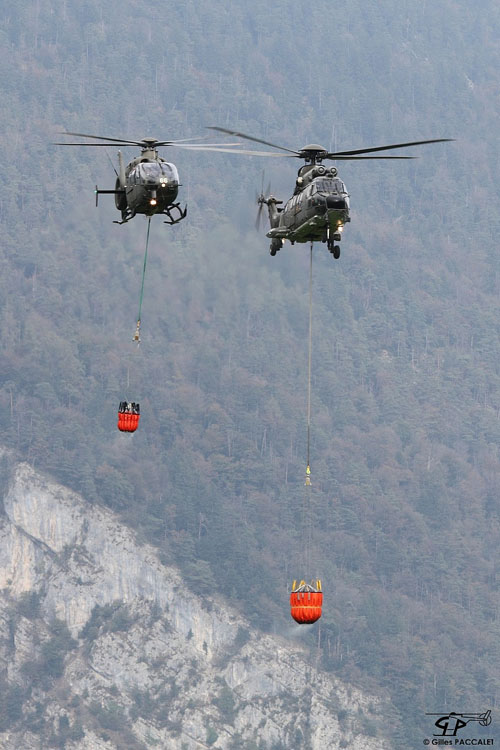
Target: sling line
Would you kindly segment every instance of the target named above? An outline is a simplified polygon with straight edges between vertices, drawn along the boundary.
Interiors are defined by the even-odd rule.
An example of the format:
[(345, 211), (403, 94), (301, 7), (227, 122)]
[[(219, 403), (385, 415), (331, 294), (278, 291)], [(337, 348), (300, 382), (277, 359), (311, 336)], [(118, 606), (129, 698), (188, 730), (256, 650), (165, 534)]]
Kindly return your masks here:
[(313, 244), (311, 241), (310, 252), (309, 275), (309, 330), (308, 353), (308, 374), (307, 397), (307, 460), (305, 486), (311, 486), (310, 476), (311, 472), (310, 467), (310, 438), (311, 416), (311, 374), (312, 352), (312, 268)]
[(140, 337), (141, 315), (142, 306), (144, 290), (145, 275), (146, 271), (147, 260), (150, 229), (151, 217), (148, 217), (148, 222), (146, 242), (143, 266), (141, 289), (140, 295), (138, 315), (137, 319), (136, 330), (133, 339), (134, 342), (140, 343)]

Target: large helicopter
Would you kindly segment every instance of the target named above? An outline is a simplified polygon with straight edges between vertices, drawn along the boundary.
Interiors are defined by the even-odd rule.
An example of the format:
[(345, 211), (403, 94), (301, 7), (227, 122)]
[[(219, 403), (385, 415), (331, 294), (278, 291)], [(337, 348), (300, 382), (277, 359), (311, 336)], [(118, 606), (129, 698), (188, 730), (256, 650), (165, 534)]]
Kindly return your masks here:
[(238, 153), (279, 157), (293, 157), (303, 159), (305, 163), (299, 168), (293, 195), (282, 208), (283, 201), (277, 200), (272, 194), (261, 192), (257, 199), (259, 205), (258, 226), (263, 205), (267, 205), (271, 229), (266, 235), (271, 239), (270, 254), (274, 257), (288, 239), (292, 244), (317, 241), (326, 242), (328, 249), (337, 260), (340, 256), (340, 247), (337, 243), (341, 240), (342, 232), (346, 223), (350, 222), (349, 209), (349, 195), (344, 183), (338, 176), (336, 167), (326, 167), (321, 163), (326, 160), (397, 159), (412, 159), (416, 157), (387, 155), (379, 156), (364, 156), (366, 154), (400, 148), (454, 140), (446, 138), (419, 141), (346, 151), (330, 152), (321, 145), (314, 144), (308, 145), (297, 151), (240, 132), (219, 127), (211, 127), (209, 129), (273, 147), (287, 153), (280, 153), (265, 151), (236, 150), (232, 153)]
[(100, 194), (114, 194), (116, 207), (121, 213), (121, 221), (113, 222), (121, 225), (127, 222), (137, 214), (143, 214), (149, 217), (158, 214), (168, 217), (163, 223), (174, 225), (187, 216), (187, 207), (182, 208), (176, 200), (180, 183), (176, 166), (160, 157), (157, 148), (162, 147), (175, 146), (183, 149), (203, 151), (226, 151), (225, 147), (239, 144), (213, 144), (192, 142), (205, 139), (158, 140), (153, 138), (144, 138), (140, 141), (69, 132), (65, 132), (60, 135), (76, 136), (106, 142), (88, 143), (78, 143), (62, 142), (54, 145), (75, 146), (124, 146), (139, 146), (142, 153), (125, 166), (122, 153), (118, 150), (118, 171), (114, 169), (116, 175), (115, 188), (110, 190), (95, 189), (96, 205)]

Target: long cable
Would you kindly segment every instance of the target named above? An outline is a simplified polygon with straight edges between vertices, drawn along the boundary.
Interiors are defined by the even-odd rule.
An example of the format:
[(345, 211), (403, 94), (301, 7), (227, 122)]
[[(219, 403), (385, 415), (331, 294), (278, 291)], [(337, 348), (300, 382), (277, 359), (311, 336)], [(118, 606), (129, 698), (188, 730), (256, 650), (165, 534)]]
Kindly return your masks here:
[(145, 275), (146, 271), (148, 251), (149, 239), (150, 231), (151, 217), (148, 217), (148, 222), (146, 242), (143, 266), (141, 289), (140, 295), (138, 315), (137, 318), (136, 331), (132, 340), (140, 344), (140, 335), (141, 315), (144, 290)]
[(313, 244), (311, 241), (310, 252), (309, 275), (309, 329), (308, 352), (308, 375), (307, 398), (307, 456), (306, 479), (306, 485), (310, 485), (310, 439), (311, 417), (311, 377), (312, 355), (312, 270)]
[[(311, 240), (310, 251), (309, 274), (309, 324), (308, 347), (308, 372), (307, 395), (307, 460), (305, 484), (307, 488), (311, 486), (310, 453), (311, 411), (311, 382), (312, 360), (312, 271), (313, 243)], [(305, 489), (304, 510), (306, 518), (305, 568), (309, 577), (311, 564), (312, 526), (311, 489)]]
[(142, 278), (140, 298), (139, 305), (138, 319), (140, 322), (141, 316), (142, 304), (143, 298), (145, 277), (147, 260), (149, 239), (150, 231), (151, 217), (148, 217), (148, 224), (146, 242), (145, 253), (144, 258)]

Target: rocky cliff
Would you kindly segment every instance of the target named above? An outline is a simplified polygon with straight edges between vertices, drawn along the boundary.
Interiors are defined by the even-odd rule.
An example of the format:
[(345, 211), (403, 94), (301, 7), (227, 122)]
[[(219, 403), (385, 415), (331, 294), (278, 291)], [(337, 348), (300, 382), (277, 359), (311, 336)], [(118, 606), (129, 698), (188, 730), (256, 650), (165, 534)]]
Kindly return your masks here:
[(152, 548), (137, 543), (133, 531), (120, 524), (109, 510), (87, 504), (80, 496), (46, 479), (26, 464), (17, 464), (3, 453), (3, 513), (0, 519), (0, 688), (5, 696), (0, 711), (0, 749), (11, 750), (57, 747), (82, 750), (165, 748), (192, 750), (201, 748), (273, 750), (279, 748), (379, 750), (389, 746), (375, 733), (387, 708), (378, 698), (364, 693), (311, 666), (308, 653), (300, 646), (300, 627), (292, 624), (287, 638), (255, 632), (226, 600), (201, 598), (189, 591), (175, 568), (162, 565)]

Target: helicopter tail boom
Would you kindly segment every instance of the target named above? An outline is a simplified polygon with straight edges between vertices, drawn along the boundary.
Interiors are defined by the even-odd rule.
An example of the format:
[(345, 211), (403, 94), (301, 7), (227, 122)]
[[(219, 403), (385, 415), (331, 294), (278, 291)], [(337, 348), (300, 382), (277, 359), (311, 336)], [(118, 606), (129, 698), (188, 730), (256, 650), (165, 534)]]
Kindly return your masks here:
[(95, 189), (96, 201), (96, 208), (98, 205), (98, 196), (101, 194), (124, 194), (125, 190), (124, 189), (106, 190), (99, 189), (97, 185), (96, 185)]

